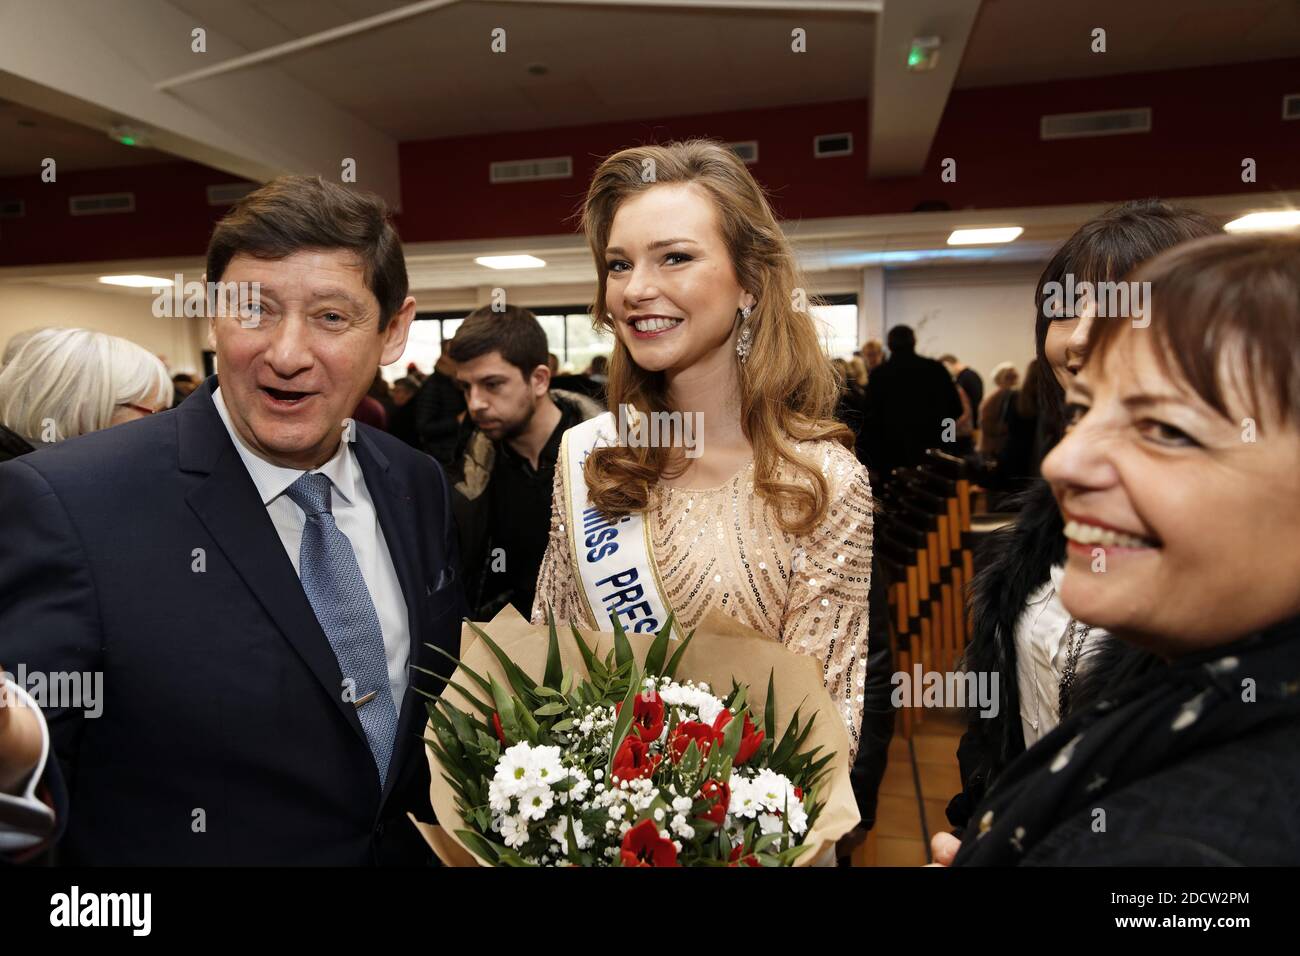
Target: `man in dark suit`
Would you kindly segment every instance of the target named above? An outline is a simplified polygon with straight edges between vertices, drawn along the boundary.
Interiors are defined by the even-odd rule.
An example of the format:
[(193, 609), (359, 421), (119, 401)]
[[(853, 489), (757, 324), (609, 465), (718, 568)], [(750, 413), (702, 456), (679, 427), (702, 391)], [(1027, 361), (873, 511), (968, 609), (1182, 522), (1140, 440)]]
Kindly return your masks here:
[(209, 305), (219, 371), (175, 410), (62, 443), (0, 466), (0, 658), (12, 674), (102, 676), (102, 693), (93, 710), (77, 699), (41, 700), (70, 801), (59, 862), (98, 864), (425, 864), (432, 858), (406, 813), (430, 819), (422, 695), (440, 689), (421, 669), (448, 671), (427, 644), (455, 653), (463, 609), (447, 483), (437, 463), (394, 438), (348, 419), (379, 367), (401, 357), (415, 308), (398, 239), (380, 199), (314, 178), (286, 176), (247, 196), (217, 225), (208, 250)]
[(951, 376), (941, 362), (915, 354), (915, 332), (905, 324), (890, 328), (887, 338), (890, 357), (870, 374), (867, 390), (867, 419), (863, 431), (866, 463), (880, 481), (887, 481), (893, 469), (916, 465), (923, 461), (928, 448), (937, 448), (952, 452), (957, 441), (956, 426), (964, 408)]

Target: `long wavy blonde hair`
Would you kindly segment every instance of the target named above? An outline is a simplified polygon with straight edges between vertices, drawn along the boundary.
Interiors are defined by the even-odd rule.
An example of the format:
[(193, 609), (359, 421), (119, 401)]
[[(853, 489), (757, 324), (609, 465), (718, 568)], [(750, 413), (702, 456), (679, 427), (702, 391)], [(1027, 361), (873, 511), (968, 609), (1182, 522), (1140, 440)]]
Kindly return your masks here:
[[(777, 222), (761, 187), (731, 150), (721, 143), (700, 139), (628, 148), (606, 158), (595, 172), (584, 203), (582, 225), (594, 257), (598, 279), (593, 311), (596, 326), (613, 332), (614, 323), (606, 308), (607, 268), (605, 251), (616, 211), (626, 199), (661, 184), (695, 183), (713, 199), (719, 228), (740, 286), (757, 299), (749, 321), (752, 332), (751, 352), (739, 372), (741, 425), (754, 454), (755, 489), (772, 506), (779, 525), (789, 533), (807, 533), (824, 518), (830, 491), (820, 468), (796, 454), (794, 441), (833, 440), (852, 448), (852, 432), (832, 417), (839, 390), (830, 364), (821, 348), (793, 251)], [(687, 462), (672, 463), (669, 448), (619, 447), (596, 448), (588, 457), (584, 472), (593, 505), (607, 516), (647, 510), (655, 482), (679, 474)], [(639, 412), (669, 411), (664, 374), (637, 367), (624, 343), (616, 336), (606, 385), (610, 409), (629, 404)], [(793, 467), (795, 481), (777, 478), (782, 461)]]

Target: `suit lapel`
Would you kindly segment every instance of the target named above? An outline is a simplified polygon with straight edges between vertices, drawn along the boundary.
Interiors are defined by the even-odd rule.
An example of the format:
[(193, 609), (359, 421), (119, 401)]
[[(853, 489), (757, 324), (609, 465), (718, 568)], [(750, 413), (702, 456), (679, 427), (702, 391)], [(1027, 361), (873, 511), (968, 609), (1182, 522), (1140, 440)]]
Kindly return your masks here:
[(410, 739), (419, 732), (417, 721), (423, 699), (414, 689), (422, 675), (410, 669), (410, 665), (428, 666), (422, 662), (421, 635), (425, 633), (426, 585), (420, 570), (420, 543), (417, 537), (418, 520), (413, 498), (404, 480), (390, 465), (388, 459), (361, 427), (354, 446), (407, 606), (409, 635), (408, 686), (399, 710), (396, 744), (380, 803), (381, 808), (396, 785), (417, 748), (413, 747)]
[(325, 692), (368, 750), (369, 746), (354, 707), (343, 699), (338, 662), (317, 620), (267, 511), (210, 398), (214, 380), (209, 379), (202, 390), (185, 403), (179, 420), (181, 469), (207, 472), (207, 478), (190, 492), (186, 499), (238, 575), (320, 683)]

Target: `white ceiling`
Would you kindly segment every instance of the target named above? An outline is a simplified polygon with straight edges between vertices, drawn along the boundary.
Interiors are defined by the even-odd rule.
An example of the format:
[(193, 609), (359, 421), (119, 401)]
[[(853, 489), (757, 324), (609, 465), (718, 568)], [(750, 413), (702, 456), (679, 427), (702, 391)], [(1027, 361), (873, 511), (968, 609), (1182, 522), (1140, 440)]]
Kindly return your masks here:
[[(461, 0), (417, 17), (274, 61), (276, 67), (400, 140), (619, 121), (865, 97), (870, 93), (877, 14), (701, 9), (647, 5), (616, 8), (596, 5)], [(1300, 2), (1285, 0), (984, 0), (954, 83), (957, 88), (1030, 83), (1300, 56)], [(252, 52), (407, 5), (405, 0), (170, 0), (171, 4)], [(790, 31), (797, 25), (808, 30), (808, 53), (790, 53)], [(487, 41), (494, 26), (507, 29), (508, 53), (493, 54)], [(1107, 52), (1092, 53), (1090, 35), (1097, 26), (1107, 30)], [(538, 63), (549, 71), (541, 77), (527, 71)], [(898, 5), (905, 14), (909, 0), (885, 0)]]
[[(458, 135), (602, 123), (867, 97), (872, 73), (873, 15), (860, 13), (768, 11), (484, 2), (463, 0), (447, 7), (275, 61), (274, 66), (400, 141)], [(395, 0), (170, 0), (172, 5), (193, 15), (196, 23), (220, 32), (250, 50), (258, 50), (406, 5)], [(507, 53), (492, 53), (489, 34), (498, 27), (506, 29)], [(807, 31), (807, 53), (791, 52), (791, 31), (798, 26)], [(547, 68), (543, 76), (528, 72), (536, 64)]]
[(173, 161), (174, 157), (155, 150), (125, 146), (111, 139), (105, 134), (82, 125), (5, 100), (0, 100), (0, 177), (29, 175), (40, 176), (42, 161), (47, 157), (56, 157), (59, 171), (70, 171), (131, 166)]
[[(235, 75), (255, 79), (278, 70), (397, 141), (468, 134), (611, 122), (867, 97), (871, 87), (880, 14), (856, 12), (786, 12), (646, 6), (457, 0), (450, 5), (386, 27), (281, 58)], [(1300, 56), (1300, 1), (1278, 0), (983, 0), (956, 77), (956, 88), (1048, 81)], [(252, 52), (406, 6), (408, 0), (167, 0), (186, 17)], [(74, 122), (0, 100), (0, 176), (25, 174), (56, 153), (62, 169), (79, 170), (166, 161), (166, 153), (125, 147)], [(495, 26), (507, 29), (507, 54), (491, 54), (488, 34)], [(797, 25), (808, 31), (808, 53), (790, 53), (790, 31)], [(1091, 30), (1099, 25), (1107, 29), (1107, 53), (1090, 52)], [(906, 13), (917, 0), (885, 0), (885, 9)], [(528, 71), (539, 64), (547, 69), (542, 76)]]
[[(959, 88), (1033, 83), (1070, 78), (1086, 78), (1137, 72), (1151, 72), (1300, 56), (1300, 4), (1293, 0), (983, 0), (955, 85)], [(1106, 53), (1092, 53), (1092, 31), (1098, 27), (1106, 29)]]

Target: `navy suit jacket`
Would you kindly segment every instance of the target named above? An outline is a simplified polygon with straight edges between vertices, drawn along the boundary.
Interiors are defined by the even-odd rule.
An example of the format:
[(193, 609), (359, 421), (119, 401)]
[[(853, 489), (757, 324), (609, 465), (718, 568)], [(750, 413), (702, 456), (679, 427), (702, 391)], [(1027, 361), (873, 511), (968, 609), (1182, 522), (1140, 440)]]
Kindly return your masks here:
[[(414, 669), (399, 714), (398, 740), (383, 792), (355, 706), (342, 700), (340, 668), (261, 500), (212, 401), (213, 377), (174, 410), (49, 447), (0, 466), (0, 662), (12, 672), (103, 674), (102, 713), (93, 719), (75, 706), (46, 712), (70, 803), (57, 860), (69, 864), (425, 864), (432, 858), (406, 813), (430, 820), (424, 699), (415, 689), (438, 693), (441, 682)], [(438, 463), (384, 433), (358, 423), (354, 447), (404, 593), (411, 634), (410, 664), (447, 675), (448, 667), (426, 644), (457, 654), (464, 610), (447, 482)]]

